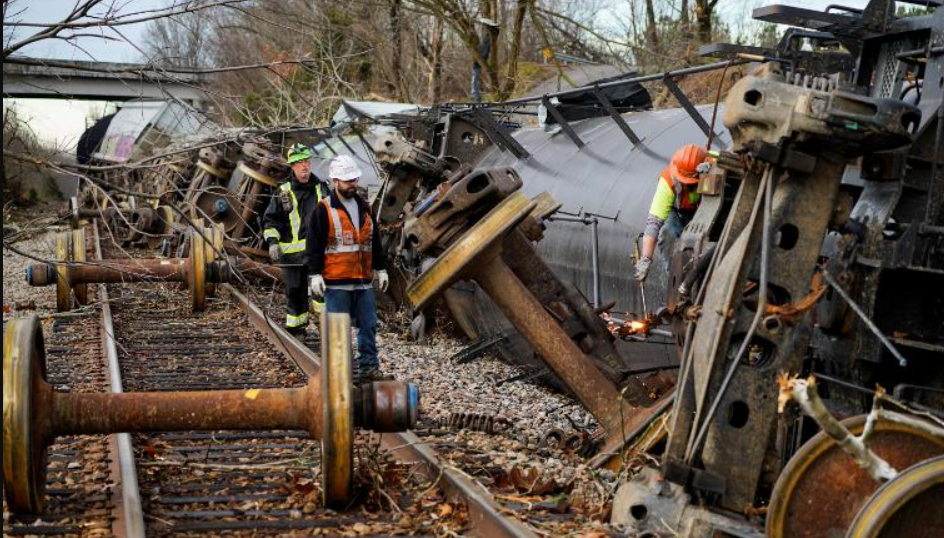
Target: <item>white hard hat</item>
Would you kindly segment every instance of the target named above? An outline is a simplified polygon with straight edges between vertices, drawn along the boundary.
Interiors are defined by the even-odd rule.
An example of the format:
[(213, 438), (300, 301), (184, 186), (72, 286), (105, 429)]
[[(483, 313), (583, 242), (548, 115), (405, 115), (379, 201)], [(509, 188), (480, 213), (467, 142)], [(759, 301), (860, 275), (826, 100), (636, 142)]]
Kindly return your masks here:
[(344, 154), (336, 157), (330, 162), (329, 173), (330, 178), (345, 181), (352, 181), (360, 178), (362, 174), (361, 170), (353, 158), (349, 155)]

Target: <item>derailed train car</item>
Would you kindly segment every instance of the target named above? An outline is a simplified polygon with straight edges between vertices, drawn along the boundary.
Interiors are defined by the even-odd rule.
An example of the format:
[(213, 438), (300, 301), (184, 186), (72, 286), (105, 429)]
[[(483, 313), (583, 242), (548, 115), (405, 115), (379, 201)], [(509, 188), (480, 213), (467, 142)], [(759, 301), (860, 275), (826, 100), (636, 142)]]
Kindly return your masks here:
[[(944, 528), (937, 508), (944, 497), (944, 325), (940, 313), (944, 303), (944, 230), (942, 223), (944, 132), (944, 9), (897, 19), (891, 2), (875, 0), (862, 11), (833, 7), (824, 12), (778, 6), (757, 10), (758, 19), (809, 27), (791, 30), (776, 50), (717, 45), (705, 52), (762, 61), (766, 66), (733, 87), (721, 113), (728, 135), (721, 134), (722, 152), (704, 187), (705, 200), (670, 256), (668, 277), (654, 299), (659, 306), (681, 364), (660, 467), (647, 470), (620, 488), (613, 520), (645, 535), (726, 536), (772, 536), (923, 536)], [(390, 138), (375, 146), (381, 161), (393, 166), (377, 211), (382, 215), (388, 203), (407, 216), (396, 244), (406, 273), (405, 297), (424, 307), (433, 293), (441, 295), (468, 334), (493, 342), (507, 339), (512, 324), (565, 384), (614, 433), (580, 382), (588, 367), (572, 356), (571, 371), (553, 356), (568, 354), (553, 325), (529, 308), (529, 294), (557, 323), (591, 357), (597, 353), (591, 324), (572, 323), (593, 296), (593, 308), (612, 298), (628, 311), (643, 312), (641, 294), (628, 275), (629, 257), (658, 173), (673, 148), (704, 135), (693, 128), (702, 112), (686, 111), (644, 112), (562, 123), (557, 133), (526, 129), (510, 132), (475, 108), (448, 117), (431, 130), (407, 130), (408, 145)], [(533, 241), (557, 280), (576, 284), (584, 298), (554, 300), (521, 262), (540, 260), (511, 251), (529, 248), (515, 234)], [(598, 270), (594, 272), (593, 239), (579, 225), (595, 220), (599, 226)], [(632, 374), (640, 359), (631, 351), (623, 364)], [(871, 466), (895, 468), (891, 475), (868, 474)], [(522, 200), (544, 192), (553, 196), (524, 205)], [(677, 285), (686, 279), (695, 289), (682, 295)], [(506, 341), (513, 357), (529, 354)], [(476, 205), (490, 191), (487, 211)], [(520, 300), (521, 315), (504, 293)], [(606, 377), (620, 388), (628, 380)], [(665, 149), (658, 134), (670, 132)]]
[[(325, 155), (350, 151), (381, 173), (367, 186), (399, 271), (392, 286), (394, 297), (424, 309), (438, 296), (480, 349), (494, 344), (511, 359), (545, 367), (592, 412), (606, 431), (607, 443), (595, 464), (603, 465), (629, 450), (660, 448), (661, 463), (622, 485), (612, 514), (615, 522), (647, 535), (726, 536), (769, 536), (896, 536), (940, 528), (944, 399), (944, 294), (944, 208), (944, 111), (944, 10), (906, 18), (895, 18), (892, 1), (875, 0), (863, 11), (833, 7), (825, 12), (775, 6), (754, 13), (761, 20), (797, 25), (774, 50), (717, 45), (705, 52), (767, 64), (732, 88), (712, 127), (712, 108), (692, 107), (673, 81), (691, 70), (647, 78), (664, 81), (683, 104), (682, 110), (627, 111), (608, 90), (633, 81), (608, 82), (589, 89), (595, 118), (567, 115), (568, 94), (486, 106), (437, 108), (418, 115), (392, 115), (379, 122), (395, 128), (326, 136)], [(710, 130), (720, 157), (705, 184), (703, 203), (668, 259), (668, 274), (655, 270), (644, 291), (630, 277), (630, 261), (659, 173), (676, 147), (705, 139)], [(557, 127), (518, 129), (508, 120), (527, 103), (540, 104)], [(896, 472), (876, 481), (859, 465), (882, 457)], [(848, 457), (831, 436), (853, 435), (867, 450)], [(793, 397), (824, 403), (822, 408), (786, 406)], [(815, 374), (819, 393), (800, 377)], [(682, 280), (693, 284), (689, 295), (678, 292)]]

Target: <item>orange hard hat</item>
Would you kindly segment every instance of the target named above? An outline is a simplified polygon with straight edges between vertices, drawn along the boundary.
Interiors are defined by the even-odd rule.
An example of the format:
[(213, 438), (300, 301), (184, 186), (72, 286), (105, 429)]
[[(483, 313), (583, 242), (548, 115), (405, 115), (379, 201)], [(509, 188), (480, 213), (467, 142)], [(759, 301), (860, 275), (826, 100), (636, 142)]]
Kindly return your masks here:
[(696, 174), (696, 170), (699, 165), (707, 160), (708, 155), (704, 148), (695, 144), (687, 144), (678, 149), (671, 158), (670, 167), (672, 173), (680, 182), (688, 184), (696, 184), (699, 180)]

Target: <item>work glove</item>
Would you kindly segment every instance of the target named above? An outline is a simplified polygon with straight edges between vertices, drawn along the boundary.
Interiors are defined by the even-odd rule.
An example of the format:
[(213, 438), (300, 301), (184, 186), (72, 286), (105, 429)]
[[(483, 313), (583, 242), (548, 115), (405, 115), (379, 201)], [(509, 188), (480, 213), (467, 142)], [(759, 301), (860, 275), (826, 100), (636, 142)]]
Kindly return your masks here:
[(312, 294), (318, 297), (323, 297), (325, 290), (325, 283), (323, 278), (321, 274), (318, 274), (310, 276), (309, 281), (309, 288)]
[(280, 245), (274, 243), (268, 247), (269, 256), (272, 262), (276, 263), (280, 261), (282, 254)]
[(634, 278), (638, 281), (642, 282), (647, 278), (652, 262), (652, 258), (646, 257), (641, 257), (635, 265)]
[(711, 169), (711, 165), (708, 161), (697, 164), (696, 171), (699, 174), (703, 174), (707, 173)]
[(388, 274), (386, 270), (377, 271), (378, 282), (378, 286), (381, 292), (386, 292), (389, 285), (389, 279)]

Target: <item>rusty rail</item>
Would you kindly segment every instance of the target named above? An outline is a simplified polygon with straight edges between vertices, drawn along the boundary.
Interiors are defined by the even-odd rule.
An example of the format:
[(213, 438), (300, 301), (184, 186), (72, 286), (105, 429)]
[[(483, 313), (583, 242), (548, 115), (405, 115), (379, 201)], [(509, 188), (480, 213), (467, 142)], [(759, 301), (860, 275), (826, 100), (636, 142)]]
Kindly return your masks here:
[[(392, 453), (398, 461), (418, 464), (418, 469), (428, 480), (440, 482), (448, 496), (463, 500), (468, 508), (473, 531), (477, 536), (505, 538), (537, 538), (536, 534), (519, 521), (502, 515), (500, 507), (488, 491), (467, 475), (439, 459), (434, 450), (427, 445), (412, 431), (398, 433), (386, 433), (379, 436), (382, 447)], [(279, 325), (271, 321), (266, 314), (245, 295), (229, 284), (222, 286), (244, 310), (255, 328), (261, 332), (281, 351), (295, 361), (306, 374), (313, 375), (321, 370), (321, 360), (315, 353), (292, 336)]]
[[(412, 432), (378, 435), (381, 445), (392, 452), (399, 461), (417, 464), (419, 472), (432, 481), (438, 481), (448, 496), (462, 501), (468, 506), (473, 532), (480, 536), (490, 536), (524, 538), (537, 538), (535, 534), (519, 521), (502, 515), (500, 507), (484, 487), (457, 469), (440, 460), (433, 449), (424, 443)], [(140, 494), (137, 484), (133, 454), (129, 434), (114, 434), (110, 441), (113, 454), (116, 487), (113, 494), (115, 517), (112, 530), (116, 536), (144, 536), (146, 531)], [(233, 299), (246, 313), (254, 327), (261, 332), (283, 353), (297, 363), (307, 375), (318, 375), (321, 371), (321, 361), (318, 355), (290, 335), (279, 325), (271, 321), (262, 309), (233, 287), (226, 283), (225, 287)], [(122, 393), (117, 346), (107, 291), (102, 284), (100, 291), (103, 353), (108, 364), (109, 380), (114, 393)], [(97, 259), (101, 259), (98, 229), (94, 227), (94, 248)]]
[[(114, 520), (112, 524), (112, 532), (117, 537), (141, 537), (146, 535), (141, 495), (139, 489), (130, 434), (126, 433), (109, 435), (109, 448), (112, 453), (111, 462), (112, 475), (115, 485), (112, 494)], [(119, 393), (123, 391), (117, 346), (107, 286), (102, 283), (99, 287), (99, 298), (101, 302), (101, 327), (103, 354), (107, 367), (107, 375), (112, 393)], [(92, 226), (96, 260), (103, 260), (97, 221)]]

